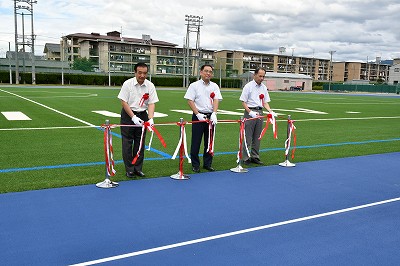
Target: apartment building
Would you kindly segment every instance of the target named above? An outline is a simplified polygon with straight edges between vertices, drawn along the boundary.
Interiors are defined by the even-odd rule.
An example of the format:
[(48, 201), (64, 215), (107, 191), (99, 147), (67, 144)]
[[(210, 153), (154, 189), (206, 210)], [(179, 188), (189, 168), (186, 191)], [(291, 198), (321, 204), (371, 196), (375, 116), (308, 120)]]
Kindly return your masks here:
[(386, 64), (382, 64), (379, 62), (369, 62), (365, 63), (357, 62), (333, 62), (333, 68), (332, 81), (339, 82), (345, 82), (355, 80), (359, 80), (378, 81), (378, 80), (386, 82), (389, 80), (389, 71), (390, 65)]
[(315, 80), (328, 80), (330, 60), (301, 57), (295, 57), (283, 54), (269, 54), (240, 51), (223, 50), (218, 51), (203, 49), (197, 51), (193, 49), (181, 48), (176, 44), (151, 39), (149, 35), (143, 35), (141, 39), (122, 37), (119, 32), (113, 31), (103, 35), (96, 33), (80, 33), (70, 34), (62, 37), (61, 46), (61, 59), (72, 63), (77, 58), (85, 57), (95, 62), (95, 69), (100, 72), (131, 73), (136, 62), (144, 62), (150, 65), (150, 73), (160, 75), (181, 75), (186, 72), (194, 76), (198, 75), (200, 65), (206, 63), (214, 65), (216, 77), (237, 77), (244, 73), (254, 70), (258, 67), (263, 67), (269, 72), (302, 74), (311, 76)]

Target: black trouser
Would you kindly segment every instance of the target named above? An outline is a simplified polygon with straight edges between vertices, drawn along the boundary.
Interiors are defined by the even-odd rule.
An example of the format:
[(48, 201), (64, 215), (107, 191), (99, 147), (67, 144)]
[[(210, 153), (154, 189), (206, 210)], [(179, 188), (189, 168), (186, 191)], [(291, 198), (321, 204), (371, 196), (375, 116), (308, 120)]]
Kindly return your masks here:
[[(122, 144), (122, 153), (123, 159), (125, 166), (126, 172), (142, 171), (143, 162), (144, 160), (145, 142), (146, 132), (144, 132), (142, 149), (141, 147), (139, 156), (134, 166), (132, 163), (133, 158), (135, 157), (139, 149), (141, 136), (142, 132), (142, 127), (125, 127), (121, 126)], [(134, 125), (133, 121), (132, 121), (130, 116), (122, 108), (121, 113), (121, 125)], [(136, 116), (144, 121), (148, 121), (148, 115), (146, 111), (141, 112), (134, 112)]]
[[(198, 123), (192, 123), (192, 130), (191, 149), (190, 154), (193, 167), (199, 167), (200, 165), (199, 155), (200, 147), (203, 135), (204, 135), (204, 140), (203, 163), (203, 167), (211, 167), (213, 158), (211, 154), (207, 152), (208, 147), (209, 131), (209, 124), (206, 122), (200, 122)], [(196, 115), (194, 113), (192, 116), (192, 121), (199, 121)], [(206, 113), (207, 118), (210, 118), (211, 114)]]

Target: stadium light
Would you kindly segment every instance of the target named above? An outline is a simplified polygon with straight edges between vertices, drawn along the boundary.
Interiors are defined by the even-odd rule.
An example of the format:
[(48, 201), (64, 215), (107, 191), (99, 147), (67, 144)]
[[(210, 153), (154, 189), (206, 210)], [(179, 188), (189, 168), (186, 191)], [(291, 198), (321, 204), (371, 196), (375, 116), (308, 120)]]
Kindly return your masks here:
[(333, 54), (337, 51), (329, 51), (330, 55), (330, 59), (329, 74), (329, 82), (328, 91), (330, 92), (331, 85), (332, 79), (332, 69), (333, 71), (332, 67), (333, 69), (332, 64), (332, 60)]

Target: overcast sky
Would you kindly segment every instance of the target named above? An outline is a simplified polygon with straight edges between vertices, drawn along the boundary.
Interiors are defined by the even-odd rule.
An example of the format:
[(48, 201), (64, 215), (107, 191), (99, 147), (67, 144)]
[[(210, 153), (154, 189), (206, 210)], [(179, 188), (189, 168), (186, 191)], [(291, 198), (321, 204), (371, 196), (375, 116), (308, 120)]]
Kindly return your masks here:
[[(200, 46), (206, 49), (222, 50), (220, 49), (253, 51), (265, 53), (279, 53), (279, 47), (286, 47), (286, 54), (290, 55), (330, 59), (329, 51), (336, 51), (333, 55), (333, 61), (371, 61), (378, 57), (385, 59), (400, 58), (400, 0), (252, 0), (248, 1), (238, 0), (204, 0), (200, 1), (176, 0), (149, 0), (145, 1), (123, 0), (89, 0), (38, 0), (34, 6), (34, 29), (36, 36), (35, 54), (43, 54), (44, 43), (59, 43), (61, 36), (74, 33), (88, 33), (95, 32), (103, 34), (112, 30), (121, 31), (124, 37), (142, 38), (142, 34), (148, 34), (153, 39), (174, 43), (181, 47), (186, 34), (185, 15), (203, 16), (203, 25), (200, 31)], [(14, 51), (14, 0), (0, 0), (0, 57), (4, 57), (9, 41)], [(25, 34), (30, 34), (30, 16), (25, 16)], [(194, 32), (190, 36), (191, 47), (195, 46), (196, 36)], [(21, 29), (23, 22), (18, 22)]]

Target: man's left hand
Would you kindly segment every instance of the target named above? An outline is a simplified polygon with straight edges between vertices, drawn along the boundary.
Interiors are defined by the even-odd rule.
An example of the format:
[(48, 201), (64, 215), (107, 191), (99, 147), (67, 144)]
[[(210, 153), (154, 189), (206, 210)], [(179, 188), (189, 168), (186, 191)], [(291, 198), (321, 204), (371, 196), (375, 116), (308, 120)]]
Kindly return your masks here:
[(217, 124), (217, 117), (215, 112), (213, 112), (210, 117), (210, 119), (213, 125)]

